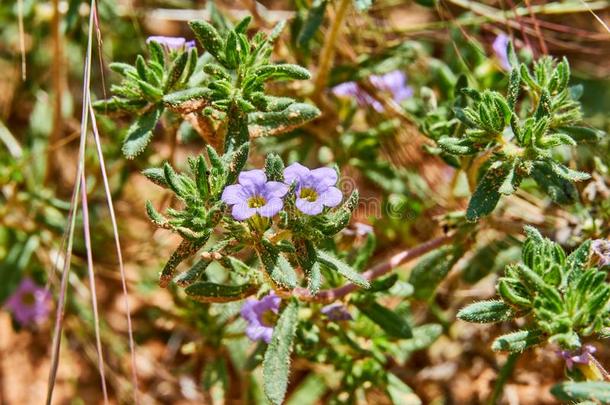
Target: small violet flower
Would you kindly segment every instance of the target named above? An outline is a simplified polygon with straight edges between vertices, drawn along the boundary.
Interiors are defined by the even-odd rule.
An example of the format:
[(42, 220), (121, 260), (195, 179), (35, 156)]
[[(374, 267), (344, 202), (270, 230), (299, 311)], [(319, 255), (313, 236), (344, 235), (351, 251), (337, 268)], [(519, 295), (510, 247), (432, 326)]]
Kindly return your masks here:
[(250, 298), (243, 304), (241, 311), (241, 316), (247, 321), (246, 334), (252, 341), (264, 341), (270, 343), (279, 308), (282, 299), (273, 292), (272, 292), (260, 300)]
[(14, 317), (19, 324), (24, 327), (41, 323), (47, 319), (50, 311), (51, 295), (49, 291), (38, 285), (30, 278), (27, 277), (23, 279), (18, 287), (5, 303), (5, 307), (12, 312)]
[(360, 222), (355, 222), (352, 226), (352, 228), (346, 228), (343, 232), (345, 235), (363, 237), (373, 233), (374, 231), (373, 227), (371, 225)]
[(186, 41), (186, 39), (182, 37), (153, 36), (149, 36), (146, 41), (147, 44), (154, 41), (165, 47), (169, 50), (175, 50), (190, 49), (195, 47), (195, 41)]
[(599, 267), (608, 266), (610, 265), (610, 240), (602, 239), (597, 239), (592, 241), (591, 247), (593, 254), (597, 259), (597, 264)]
[(591, 355), (596, 352), (596, 348), (591, 345), (584, 345), (580, 350), (576, 351), (567, 351), (565, 350), (559, 351), (559, 355), (565, 360), (568, 370), (572, 370), (575, 364), (579, 364), (586, 365), (590, 363), (592, 357)]
[[(399, 70), (396, 70), (382, 75), (371, 75), (369, 78), (372, 85), (378, 90), (390, 93), (393, 100), (398, 104), (413, 95), (413, 89), (407, 85), (407, 77), (405, 73)], [(335, 95), (341, 97), (355, 97), (358, 104), (362, 107), (371, 106), (378, 112), (383, 112), (384, 108), (381, 103), (363, 89), (359, 87), (356, 82), (345, 82), (333, 87), (331, 91)]]
[(352, 315), (348, 312), (346, 307), (340, 303), (335, 303), (324, 306), (321, 310), (322, 313), (327, 316), (328, 319), (332, 321), (340, 321), (353, 320)]
[(312, 215), (316, 215), (322, 212), (324, 207), (334, 207), (340, 204), (343, 197), (342, 193), (335, 185), (337, 181), (337, 175), (336, 171), (330, 168), (324, 167), (312, 170), (296, 162), (284, 169), (284, 181), (289, 185), (296, 183), (296, 207), (305, 214)]
[(502, 68), (507, 71), (511, 71), (511, 65), (509, 61), (507, 52), (508, 46), (510, 39), (505, 33), (500, 33), (495, 39), (492, 45), (493, 51), (499, 62)]
[(282, 197), (288, 192), (288, 186), (283, 183), (274, 181), (267, 181), (266, 173), (262, 170), (252, 170), (241, 172), (238, 178), (238, 184), (230, 185), (225, 188), (220, 199), (227, 204), (233, 206), (232, 211), (232, 215), (235, 219), (240, 221), (245, 220), (257, 214), (263, 217), (272, 217), (280, 211), (283, 207)]

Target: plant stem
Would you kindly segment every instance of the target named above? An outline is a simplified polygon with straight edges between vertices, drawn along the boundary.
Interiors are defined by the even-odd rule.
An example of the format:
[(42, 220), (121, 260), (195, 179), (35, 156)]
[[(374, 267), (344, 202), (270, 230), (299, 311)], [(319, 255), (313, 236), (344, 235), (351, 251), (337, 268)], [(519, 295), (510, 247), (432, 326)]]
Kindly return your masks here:
[[(402, 251), (392, 256), (385, 261), (374, 266), (370, 269), (362, 274), (365, 279), (370, 281), (380, 277), (388, 273), (397, 267), (411, 260), (419, 257), (439, 247), (449, 243), (455, 238), (455, 233), (451, 233), (426, 242), (413, 248)], [(349, 283), (333, 289), (323, 290), (314, 296), (305, 288), (296, 288), (286, 296), (294, 296), (299, 299), (304, 301), (331, 302), (336, 300), (359, 288), (358, 286), (352, 283)]]
[(326, 37), (320, 56), (317, 75), (314, 84), (314, 88), (312, 96), (313, 99), (319, 101), (323, 90), (326, 86), (329, 72), (332, 64), (335, 51), (335, 45), (339, 31), (348, 9), (351, 2), (351, 0), (340, 0), (335, 17), (330, 28), (330, 32)]
[(498, 375), (494, 388), (492, 395), (488, 403), (490, 405), (495, 405), (500, 398), (503, 391), (504, 386), (511, 375), (514, 369), (520, 353), (511, 353), (502, 367)]

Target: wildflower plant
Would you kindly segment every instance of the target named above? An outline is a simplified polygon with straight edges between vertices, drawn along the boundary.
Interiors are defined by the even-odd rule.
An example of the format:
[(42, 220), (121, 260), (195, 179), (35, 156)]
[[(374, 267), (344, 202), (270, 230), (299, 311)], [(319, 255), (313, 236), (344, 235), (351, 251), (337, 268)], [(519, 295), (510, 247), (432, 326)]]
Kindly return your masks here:
[(546, 342), (553, 343), (566, 352), (580, 350), (583, 346), (583, 339), (590, 336), (601, 336), (607, 334), (610, 326), (610, 284), (607, 280), (607, 272), (593, 263), (591, 255), (591, 242), (587, 241), (582, 244), (569, 255), (556, 243), (545, 238), (534, 228), (526, 227), (527, 238), (523, 246), (522, 255), (522, 262), (506, 266), (505, 276), (499, 279), (496, 287), (499, 295), (499, 300), (481, 301), (463, 308), (458, 314), (458, 318), (466, 321), (479, 323), (502, 322), (524, 317), (529, 321), (524, 328), (496, 338), (492, 345), (494, 351), (521, 352), (528, 348)]
[(573, 147), (582, 142), (596, 140), (601, 136), (598, 131), (581, 126), (582, 114), (578, 100), (582, 91), (580, 86), (570, 86), (570, 68), (567, 60), (558, 61), (551, 57), (545, 56), (535, 61), (532, 67), (518, 62), (511, 43), (499, 40), (494, 46), (495, 51), (506, 42), (506, 61), (511, 67), (506, 95), (487, 89), (482, 91), (468, 87), (465, 79), (458, 80), (455, 87), (455, 97), (452, 114), (445, 109), (445, 119), (441, 118), (436, 122), (428, 120), (424, 130), (435, 140), (450, 162), (466, 171), (473, 191), (466, 214), (468, 220), (473, 221), (492, 212), (502, 196), (512, 195), (526, 177), (531, 177), (557, 204), (567, 204), (577, 200), (577, 193), (574, 183), (588, 179), (591, 175), (567, 167), (554, 151), (559, 147)]

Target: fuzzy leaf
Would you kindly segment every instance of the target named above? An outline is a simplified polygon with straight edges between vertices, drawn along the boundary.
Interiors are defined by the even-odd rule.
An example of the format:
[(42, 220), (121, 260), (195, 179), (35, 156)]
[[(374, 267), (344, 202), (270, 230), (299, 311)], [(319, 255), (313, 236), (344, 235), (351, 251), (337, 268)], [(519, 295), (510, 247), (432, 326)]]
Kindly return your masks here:
[(190, 21), (189, 24), (195, 35), (206, 51), (207, 51), (218, 60), (221, 61), (223, 58), (222, 52), (224, 47), (224, 42), (215, 28), (210, 24), (202, 20), (196, 20), (194, 21)]
[(457, 318), (468, 322), (479, 323), (493, 323), (505, 321), (512, 319), (515, 315), (515, 314), (511, 307), (502, 301), (491, 300), (489, 301), (484, 301), (473, 303), (462, 309), (457, 313)]
[(365, 288), (369, 288), (371, 283), (366, 279), (359, 273), (345, 262), (337, 258), (333, 255), (329, 253), (322, 250), (317, 250), (318, 261), (330, 269), (337, 272), (347, 279), (360, 287)]
[(266, 396), (271, 403), (275, 405), (279, 405), (283, 403), (288, 385), (288, 381), (290, 369), (290, 358), (293, 347), (293, 343), (296, 332), (298, 320), (298, 304), (293, 298), (282, 312), (274, 328), (272, 339), (265, 353), (263, 363), (263, 371), (264, 389)]
[(123, 142), (122, 151), (125, 156), (129, 159), (133, 159), (143, 151), (151, 140), (155, 126), (160, 118), (163, 111), (163, 107), (157, 106), (137, 119), (130, 127)]
[(306, 47), (320, 27), (323, 22), (326, 8), (328, 1), (326, 0), (319, 0), (314, 2), (310, 8), (309, 8), (307, 16), (304, 22), (297, 39), (297, 42), (300, 47)]
[(515, 332), (503, 335), (495, 339), (492, 345), (492, 350), (496, 351), (517, 352), (522, 352), (526, 349), (542, 342), (542, 332), (535, 330), (521, 330)]
[(574, 181), (581, 181), (589, 179), (591, 176), (587, 173), (573, 170), (552, 160), (547, 160), (550, 166), (554, 173), (563, 178), (567, 180)]
[(482, 216), (487, 215), (493, 211), (499, 201), (500, 195), (499, 190), (503, 183), (509, 172), (509, 168), (507, 164), (503, 164), (497, 167), (491, 167), (480, 180), (470, 200), (466, 214), (467, 221), (476, 221)]
[(258, 112), (249, 114), (248, 119), (250, 137), (253, 138), (276, 135), (287, 132), (300, 126), (316, 118), (320, 115), (320, 111), (314, 106), (303, 103), (294, 103), (289, 106), (285, 110), (277, 112)]
[(402, 339), (407, 339), (413, 337), (411, 328), (406, 318), (372, 300), (359, 303), (357, 305), (360, 311), (385, 331), (391, 337)]
[(409, 282), (414, 286), (414, 297), (421, 300), (425, 300), (431, 297), (439, 284), (445, 277), (455, 262), (459, 258), (455, 253), (454, 248), (450, 246), (444, 246), (423, 256), (417, 264), (412, 270), (410, 275)]
[(223, 285), (210, 282), (196, 282), (185, 288), (185, 293), (191, 298), (200, 302), (213, 302), (217, 303), (222, 302), (228, 302), (241, 300), (246, 297), (253, 294), (257, 291), (258, 286), (252, 284), (234, 285)]
[(536, 182), (551, 198), (556, 204), (570, 204), (576, 201), (578, 197), (578, 193), (574, 185), (569, 181), (555, 173), (547, 162), (543, 161), (535, 161), (532, 169), (531, 176)]
[(562, 401), (595, 401), (595, 403), (605, 404), (610, 403), (610, 382), (598, 381), (594, 381), (578, 382), (570, 381), (557, 384), (551, 389), (551, 393), (558, 399)]
[(393, 373), (388, 373), (387, 376), (388, 381), (387, 386), (387, 391), (391, 401), (395, 405), (420, 405), (422, 402), (420, 398), (414, 393), (412, 389)]

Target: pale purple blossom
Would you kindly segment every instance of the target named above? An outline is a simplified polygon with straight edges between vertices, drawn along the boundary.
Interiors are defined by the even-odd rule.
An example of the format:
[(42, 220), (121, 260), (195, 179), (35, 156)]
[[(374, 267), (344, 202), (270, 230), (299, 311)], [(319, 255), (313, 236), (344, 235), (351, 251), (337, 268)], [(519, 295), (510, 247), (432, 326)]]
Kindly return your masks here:
[[(413, 89), (407, 85), (407, 77), (405, 73), (399, 70), (395, 70), (382, 75), (371, 75), (369, 79), (373, 87), (380, 91), (388, 92), (396, 103), (400, 103), (406, 99), (410, 98), (413, 94)], [(331, 91), (335, 95), (341, 97), (354, 97), (359, 106), (363, 107), (370, 106), (379, 112), (383, 112), (384, 108), (382, 104), (362, 88), (355, 82), (345, 82), (333, 87)]]
[(492, 46), (494, 53), (498, 60), (502, 68), (507, 71), (511, 71), (511, 65), (508, 56), (508, 45), (511, 39), (504, 33), (500, 33), (495, 39)]
[(232, 206), (232, 215), (235, 219), (240, 221), (245, 220), (257, 214), (263, 217), (272, 217), (280, 211), (283, 207), (282, 197), (288, 192), (288, 186), (283, 183), (274, 181), (268, 181), (264, 171), (262, 170), (252, 170), (241, 172), (238, 178), (238, 184), (230, 185), (225, 188), (222, 195), (221, 200), (227, 204)]
[(340, 321), (353, 320), (352, 316), (344, 305), (340, 303), (334, 303), (324, 306), (320, 311), (325, 315), (326, 315), (329, 320), (334, 321)]
[(575, 364), (580, 364), (585, 365), (589, 364), (592, 359), (592, 354), (596, 352), (596, 348), (591, 345), (584, 345), (582, 348), (576, 351), (567, 351), (565, 350), (559, 351), (559, 355), (565, 360), (567, 368), (571, 371)]
[(37, 324), (44, 322), (48, 318), (51, 307), (51, 295), (49, 291), (38, 285), (30, 277), (25, 277), (17, 288), (5, 303), (5, 307), (11, 312), (18, 323), (23, 327)]
[(610, 240), (604, 239), (596, 239), (591, 242), (591, 249), (593, 254), (597, 259), (597, 266), (601, 267), (610, 265)]
[(186, 41), (186, 39), (182, 37), (155, 36), (151, 36), (147, 38), (146, 42), (149, 43), (152, 41), (154, 41), (165, 47), (166, 49), (171, 50), (177, 50), (190, 49), (195, 47), (195, 41)]
[(355, 222), (352, 226), (351, 228), (347, 228), (342, 232), (346, 235), (351, 236), (356, 236), (361, 237), (366, 236), (373, 233), (374, 231), (373, 227), (371, 225), (359, 222)]
[(279, 309), (281, 298), (272, 292), (260, 300), (251, 298), (246, 301), (241, 309), (241, 316), (247, 321), (246, 334), (252, 341), (264, 341), (270, 343), (272, 336)]
[(312, 170), (296, 162), (284, 169), (284, 181), (289, 185), (295, 183), (296, 203), (296, 207), (302, 212), (309, 215), (316, 215), (321, 213), (325, 207), (336, 207), (342, 200), (343, 196), (340, 190), (335, 186), (338, 177), (336, 171), (330, 168), (324, 167)]

